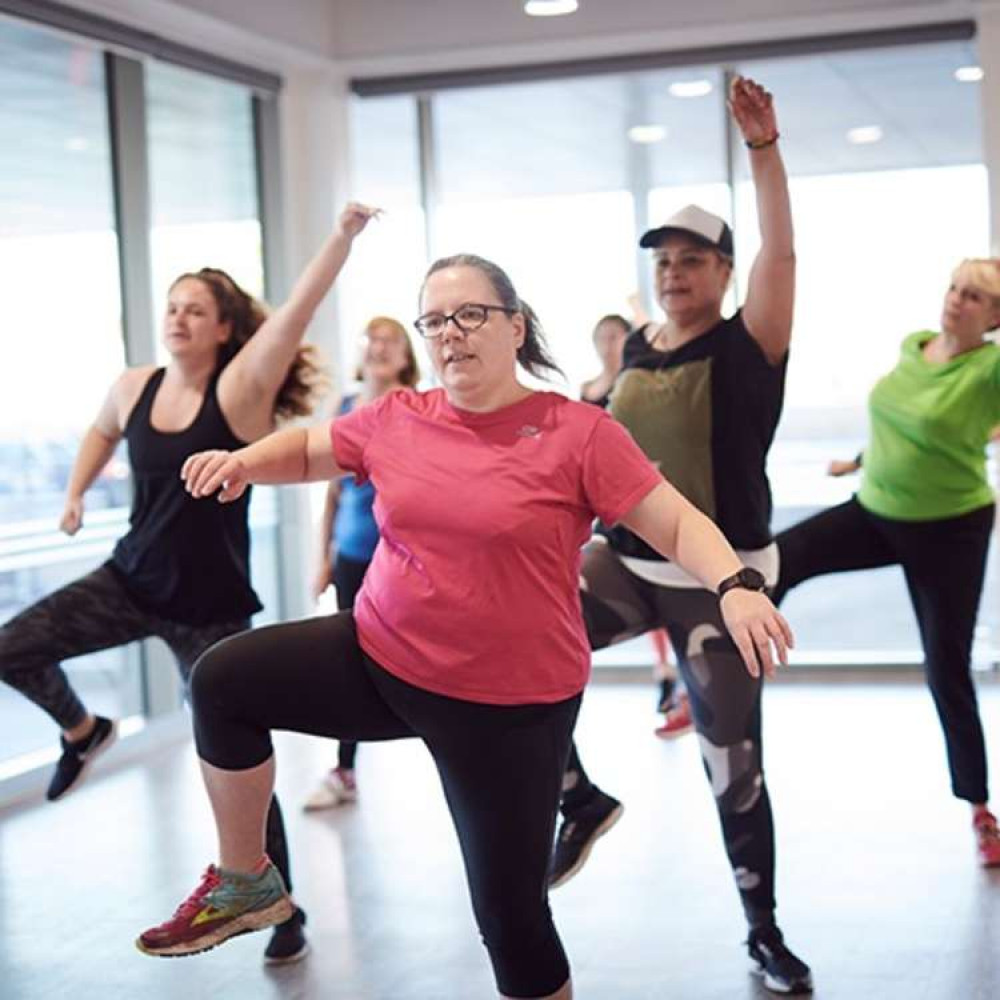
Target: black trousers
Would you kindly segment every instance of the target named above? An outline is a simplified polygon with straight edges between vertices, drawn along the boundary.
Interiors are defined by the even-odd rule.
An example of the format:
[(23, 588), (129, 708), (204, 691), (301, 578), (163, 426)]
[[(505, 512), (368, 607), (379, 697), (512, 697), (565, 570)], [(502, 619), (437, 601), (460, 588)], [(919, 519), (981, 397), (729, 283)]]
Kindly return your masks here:
[(391, 675), (362, 652), (350, 611), (332, 616), (261, 628), (220, 642), (200, 659), (191, 677), (196, 739), (201, 758), (226, 770), (245, 770), (265, 762), (272, 754), (270, 730), (282, 729), (341, 739), (377, 741), (417, 736), (426, 744), (435, 762), (459, 839), (475, 915), (501, 992), (512, 997), (539, 997), (553, 992), (568, 980), (568, 964), (551, 916), (547, 895), (547, 866), (554, 833), (562, 776), (581, 696), (553, 704), (487, 705), (445, 697), (409, 685)]
[[(338, 610), (351, 610), (371, 561), (363, 561), (348, 558), (338, 554), (334, 561), (333, 572), (333, 580), (336, 591)], [(355, 766), (358, 744), (355, 740), (340, 740), (338, 747), (338, 766), (352, 771)]]
[(944, 733), (953, 792), (959, 798), (976, 804), (989, 799), (985, 743), (970, 666), (971, 650), (995, 509), (993, 504), (953, 518), (915, 522), (888, 519), (869, 512), (855, 499), (819, 513), (777, 536), (782, 565), (775, 600), (780, 601), (788, 591), (804, 581), (820, 575), (895, 565), (901, 565), (918, 624), (925, 659), (927, 680)]

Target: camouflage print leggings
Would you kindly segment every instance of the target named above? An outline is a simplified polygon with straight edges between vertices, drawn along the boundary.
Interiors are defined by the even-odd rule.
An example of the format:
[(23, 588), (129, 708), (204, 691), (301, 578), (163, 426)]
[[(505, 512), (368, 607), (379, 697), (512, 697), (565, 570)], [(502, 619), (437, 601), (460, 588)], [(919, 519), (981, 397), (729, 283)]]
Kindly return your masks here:
[[(61, 667), (61, 661), (156, 636), (162, 639), (174, 654), (186, 691), (192, 668), (199, 656), (217, 641), (250, 628), (248, 619), (194, 626), (171, 621), (137, 607), (110, 566), (106, 564), (61, 588), (20, 612), (0, 628), (0, 678), (46, 712), (63, 729), (71, 729), (85, 719), (87, 711)], [(291, 888), (287, 848), (280, 808), (275, 797), (268, 816), (267, 835), (268, 852)]]
[[(774, 908), (774, 834), (771, 807), (763, 772), (761, 742), (761, 681), (750, 676), (722, 621), (716, 595), (706, 590), (667, 587), (648, 582), (631, 573), (608, 544), (594, 542), (585, 549), (582, 569), (581, 598), (591, 649), (601, 649), (660, 627), (667, 630), (689, 695), (704, 767), (716, 803), (725, 847), (748, 920), (753, 926), (771, 921)], [(574, 743), (567, 770), (576, 776), (576, 786), (590, 786)], [(568, 817), (573, 810), (566, 801), (561, 809)]]

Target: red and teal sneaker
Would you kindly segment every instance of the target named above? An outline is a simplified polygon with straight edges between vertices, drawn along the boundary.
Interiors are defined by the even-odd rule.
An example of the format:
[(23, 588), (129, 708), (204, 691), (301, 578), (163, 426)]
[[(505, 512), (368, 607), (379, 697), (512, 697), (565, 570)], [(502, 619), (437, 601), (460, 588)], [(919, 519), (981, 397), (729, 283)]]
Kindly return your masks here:
[(135, 944), (145, 954), (168, 957), (194, 954), (208, 950), (232, 937), (282, 923), (293, 915), (295, 908), (279, 873), (270, 860), (265, 858), (254, 872), (244, 873), (228, 871), (212, 865), (207, 868), (199, 885), (177, 909), (170, 920), (141, 934)]

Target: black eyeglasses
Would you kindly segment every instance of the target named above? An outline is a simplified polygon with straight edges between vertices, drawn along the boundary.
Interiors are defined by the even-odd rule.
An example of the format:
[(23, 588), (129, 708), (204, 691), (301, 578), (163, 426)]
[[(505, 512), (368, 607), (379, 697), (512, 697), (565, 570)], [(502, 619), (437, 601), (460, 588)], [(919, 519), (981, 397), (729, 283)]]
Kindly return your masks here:
[(501, 312), (507, 315), (513, 315), (517, 310), (501, 306), (476, 303), (463, 303), (451, 315), (435, 312), (424, 314), (414, 321), (414, 326), (420, 335), (426, 339), (433, 339), (442, 336), (450, 320), (464, 334), (480, 329), (487, 321), (491, 311)]

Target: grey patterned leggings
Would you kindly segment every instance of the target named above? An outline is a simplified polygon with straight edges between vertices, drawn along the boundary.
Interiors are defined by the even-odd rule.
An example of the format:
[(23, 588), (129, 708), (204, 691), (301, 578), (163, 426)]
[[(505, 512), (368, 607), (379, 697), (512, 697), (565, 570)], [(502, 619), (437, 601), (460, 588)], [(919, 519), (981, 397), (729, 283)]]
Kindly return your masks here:
[[(194, 626), (171, 621), (137, 607), (107, 563), (59, 589), (14, 616), (0, 628), (0, 679), (21, 693), (49, 715), (65, 731), (84, 721), (87, 711), (62, 668), (60, 661), (156, 636), (164, 640), (174, 655), (186, 689), (196, 659), (217, 641), (250, 628), (248, 619)], [(267, 849), (291, 889), (288, 853), (280, 807), (274, 797), (267, 821)]]

